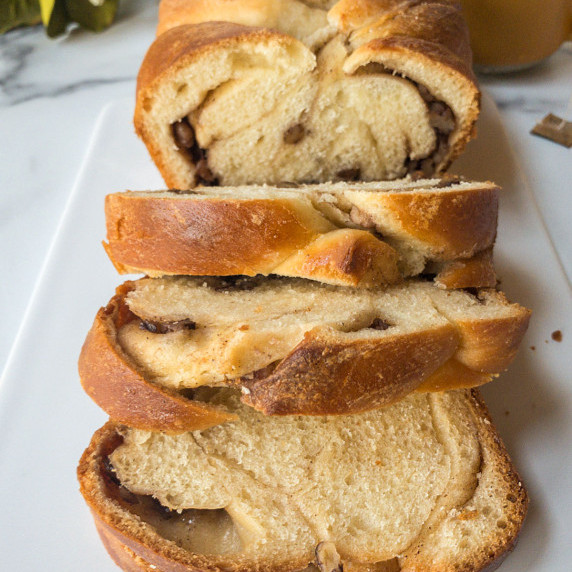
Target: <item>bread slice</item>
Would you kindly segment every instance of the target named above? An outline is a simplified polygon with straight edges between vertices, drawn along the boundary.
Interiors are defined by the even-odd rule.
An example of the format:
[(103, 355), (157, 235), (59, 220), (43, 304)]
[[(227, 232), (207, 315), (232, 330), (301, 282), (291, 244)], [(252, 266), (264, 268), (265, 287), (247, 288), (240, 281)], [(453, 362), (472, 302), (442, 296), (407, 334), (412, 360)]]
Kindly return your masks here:
[(80, 355), (79, 370), (84, 389), (112, 418), (133, 427), (174, 433), (223, 423), (225, 413), (192, 400), (194, 390), (204, 386), (229, 386), (241, 389), (244, 402), (267, 414), (346, 414), (369, 410), (391, 404), (413, 391), (433, 391), (456, 387), (472, 387), (489, 381), (512, 362), (528, 324), (530, 311), (516, 304), (510, 304), (502, 294), (492, 290), (479, 290), (475, 296), (464, 291), (439, 289), (429, 282), (411, 281), (381, 291), (335, 287), (299, 279), (259, 278), (233, 279), (170, 277), (126, 282), (106, 308), (100, 310)]
[(197, 571), (205, 570), (264, 571), (297, 571), (313, 563), (323, 570), (409, 572), (477, 571), (498, 562), (513, 547), (526, 514), (527, 494), (476, 390), (459, 390), (435, 394), (415, 394), (383, 410), (342, 417), (266, 417), (240, 404), (237, 394), (221, 389), (207, 397), (210, 404), (223, 404), (238, 416), (237, 422), (177, 436), (135, 430), (109, 423), (95, 434), (78, 467), (81, 490), (110, 554), (124, 570)]
[(424, 272), (436, 274), (436, 283), (448, 287), (493, 287), (497, 284), (490, 253), (496, 236), (499, 188), (492, 183), (465, 182), (453, 177), (445, 179), (366, 183), (336, 183), (285, 188), (265, 186), (202, 188), (184, 192), (128, 192), (111, 194), (106, 197), (107, 253), (120, 273), (144, 273), (150, 276), (173, 275), (207, 275), (216, 276), (270, 274), (308, 278), (331, 284), (370, 287), (393, 283)]
[(199, 184), (241, 185), (255, 183), (308, 182), (397, 179), (418, 170), (426, 176), (443, 172), (472, 137), (481, 99), (472, 70), (468, 32), (458, 4), (444, 1), (344, 1), (319, 5), (293, 0), (228, 0), (210, 1), (162, 2), (158, 36), (149, 49), (139, 71), (134, 124), (169, 188), (188, 189)]

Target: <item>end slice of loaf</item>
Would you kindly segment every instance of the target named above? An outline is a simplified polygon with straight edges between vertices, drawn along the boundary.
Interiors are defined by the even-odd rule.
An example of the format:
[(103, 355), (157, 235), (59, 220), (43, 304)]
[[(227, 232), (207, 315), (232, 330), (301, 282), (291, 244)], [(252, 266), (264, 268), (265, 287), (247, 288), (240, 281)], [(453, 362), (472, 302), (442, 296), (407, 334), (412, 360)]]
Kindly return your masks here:
[(408, 179), (387, 183), (345, 183), (304, 185), (294, 189), (266, 186), (199, 188), (191, 192), (126, 192), (106, 196), (107, 253), (120, 273), (144, 273), (150, 276), (173, 275), (207, 275), (216, 276), (270, 274), (307, 278), (331, 284), (369, 287), (390, 284), (423, 272), (435, 273), (437, 283), (449, 287), (494, 287), (496, 282), (490, 253), (496, 236), (499, 188), (492, 183), (467, 182), (451, 178), (412, 181)]
[[(229, 386), (241, 389), (244, 402), (267, 414), (349, 414), (385, 406), (416, 390), (427, 391), (476, 386), (489, 381), (512, 362), (528, 324), (530, 312), (521, 306), (509, 303), (501, 293), (484, 289), (473, 295), (463, 291), (439, 289), (430, 282), (411, 281), (382, 291), (335, 287), (308, 281), (283, 278), (237, 279), (170, 277), (127, 282), (106, 308), (100, 310), (82, 349), (79, 362), (80, 378), (87, 393), (114, 419), (133, 427), (170, 432), (194, 429), (203, 405), (192, 399), (195, 389), (205, 386)], [(204, 410), (200, 427), (224, 422), (224, 412)], [(176, 412), (187, 403), (194, 409), (186, 418)]]
[(170, 11), (163, 2), (159, 27), (161, 32), (149, 49), (138, 74), (134, 124), (169, 188), (187, 189), (200, 184), (236, 184), (396, 179), (418, 170), (426, 176), (443, 172), (472, 137), (481, 97), (472, 71), (468, 32), (458, 4), (438, 0), (422, 2), (338, 2), (326, 7), (299, 2), (234, 0), (223, 2), (177, 2)]
[(219, 570), (298, 571), (312, 565), (328, 570), (405, 572), (459, 570), (476, 572), (499, 561), (514, 545), (526, 513), (527, 494), (476, 391), (460, 390), (436, 394), (412, 395), (384, 410), (343, 417), (265, 417), (240, 404), (237, 395), (223, 389), (206, 398), (212, 404), (225, 404), (239, 419), (236, 423), (176, 436), (133, 430), (110, 423), (95, 434), (77, 469), (82, 493), (90, 507), (103, 540), (115, 561), (125, 570)]

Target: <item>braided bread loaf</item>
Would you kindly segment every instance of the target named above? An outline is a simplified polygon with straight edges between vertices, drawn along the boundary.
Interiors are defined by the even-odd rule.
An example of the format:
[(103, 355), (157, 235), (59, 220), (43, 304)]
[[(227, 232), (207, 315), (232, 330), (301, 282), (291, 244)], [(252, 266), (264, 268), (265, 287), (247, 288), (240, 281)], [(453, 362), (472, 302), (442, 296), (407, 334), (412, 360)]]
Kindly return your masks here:
[(157, 38), (146, 55), (139, 72), (134, 124), (169, 187), (185, 190), (198, 184), (236, 185), (250, 183), (313, 182), (346, 179), (375, 180), (400, 178), (409, 172), (421, 171), (426, 176), (443, 172), (472, 136), (479, 109), (479, 92), (472, 73), (468, 33), (458, 5), (447, 1), (343, 0), (336, 2), (305, 2), (297, 0), (162, 0)]

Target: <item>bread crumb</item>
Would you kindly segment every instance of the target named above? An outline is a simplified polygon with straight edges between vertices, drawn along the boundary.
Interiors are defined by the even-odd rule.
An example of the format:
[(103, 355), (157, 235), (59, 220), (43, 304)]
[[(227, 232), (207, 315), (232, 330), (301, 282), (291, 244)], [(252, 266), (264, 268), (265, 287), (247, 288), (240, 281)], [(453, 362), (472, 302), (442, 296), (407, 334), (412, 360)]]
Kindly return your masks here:
[(557, 342), (561, 342), (563, 337), (562, 334), (561, 330), (557, 330), (553, 332), (552, 332), (551, 336), (552, 340), (556, 341)]
[(472, 520), (478, 517), (478, 511), (476, 510), (465, 510), (458, 514), (456, 518), (459, 520), (463, 520), (464, 521), (468, 520)]
[(530, 346), (530, 349), (533, 351), (535, 351), (536, 347), (534, 346)]

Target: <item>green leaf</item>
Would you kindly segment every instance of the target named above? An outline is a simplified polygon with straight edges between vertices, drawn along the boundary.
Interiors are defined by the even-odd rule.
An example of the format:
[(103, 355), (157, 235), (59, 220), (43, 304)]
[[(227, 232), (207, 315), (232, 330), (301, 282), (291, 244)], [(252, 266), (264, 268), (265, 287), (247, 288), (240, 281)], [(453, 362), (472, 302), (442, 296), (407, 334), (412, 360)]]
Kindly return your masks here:
[(39, 0), (41, 8), (42, 20), (46, 29), (47, 35), (52, 38), (64, 33), (70, 20), (66, 10), (65, 0)]
[(0, 0), (0, 34), (17, 27), (24, 25), (35, 25), (43, 21), (48, 37), (55, 37), (65, 32), (69, 23), (76, 22), (83, 28), (96, 32), (100, 32), (112, 24), (118, 8), (119, 0), (100, 0), (93, 3), (89, 0)]
[(35, 25), (41, 23), (41, 16), (39, 0), (0, 0), (0, 34), (20, 26)]
[(105, 0), (99, 5), (95, 5), (89, 0), (65, 0), (65, 4), (70, 18), (85, 28), (95, 32), (99, 32), (110, 26), (115, 17), (119, 0)]

